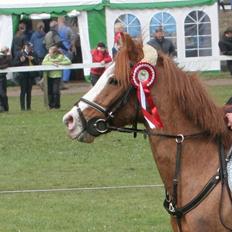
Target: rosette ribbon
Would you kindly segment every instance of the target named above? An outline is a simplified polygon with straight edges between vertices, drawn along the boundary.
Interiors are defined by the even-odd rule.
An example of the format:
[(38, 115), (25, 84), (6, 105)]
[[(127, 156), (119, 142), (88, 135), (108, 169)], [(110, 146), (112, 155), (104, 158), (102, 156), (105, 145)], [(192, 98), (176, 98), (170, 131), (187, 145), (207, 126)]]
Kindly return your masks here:
[(148, 124), (151, 129), (158, 128), (163, 128), (163, 125), (158, 112), (156, 105), (155, 105), (151, 94), (151, 90), (157, 78), (157, 72), (155, 67), (149, 63), (145, 62), (140, 62), (134, 66), (131, 72), (130, 79), (131, 84), (137, 89), (137, 95), (139, 102), (141, 106), (143, 115)]

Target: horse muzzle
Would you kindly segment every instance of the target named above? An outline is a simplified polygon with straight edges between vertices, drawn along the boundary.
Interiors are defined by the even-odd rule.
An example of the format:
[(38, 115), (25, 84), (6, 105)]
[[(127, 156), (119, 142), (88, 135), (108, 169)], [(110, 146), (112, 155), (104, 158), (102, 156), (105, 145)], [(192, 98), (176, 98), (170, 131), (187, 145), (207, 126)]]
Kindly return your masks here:
[(69, 137), (74, 140), (75, 139), (81, 142), (90, 143), (92, 143), (94, 140), (94, 136), (88, 133), (88, 132), (86, 129), (86, 122), (83, 118), (83, 116), (77, 106), (74, 106), (69, 112), (65, 114), (63, 118), (63, 122), (66, 126), (67, 128), (67, 132)]

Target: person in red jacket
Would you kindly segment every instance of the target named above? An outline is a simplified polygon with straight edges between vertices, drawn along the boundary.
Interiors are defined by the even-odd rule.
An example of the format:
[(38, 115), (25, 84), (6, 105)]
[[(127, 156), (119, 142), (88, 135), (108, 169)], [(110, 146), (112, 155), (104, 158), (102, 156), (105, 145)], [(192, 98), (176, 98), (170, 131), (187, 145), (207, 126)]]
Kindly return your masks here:
[[(103, 42), (99, 42), (97, 45), (97, 48), (96, 48), (91, 51), (92, 59), (93, 62), (104, 64), (109, 63), (113, 60), (112, 59), (108, 52), (104, 43)], [(91, 68), (90, 72), (91, 84), (94, 86), (98, 80), (101, 75), (102, 75), (105, 70), (105, 67), (99, 67), (95, 68)]]

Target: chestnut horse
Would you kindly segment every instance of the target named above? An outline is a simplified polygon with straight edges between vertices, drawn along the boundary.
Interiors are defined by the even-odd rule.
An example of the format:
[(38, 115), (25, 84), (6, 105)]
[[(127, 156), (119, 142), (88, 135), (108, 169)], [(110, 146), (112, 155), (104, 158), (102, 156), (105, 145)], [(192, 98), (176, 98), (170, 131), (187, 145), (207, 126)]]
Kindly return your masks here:
[[(215, 105), (195, 74), (187, 73), (177, 67), (171, 59), (163, 54), (159, 53), (156, 66), (158, 73), (158, 77), (151, 91), (152, 96), (163, 124), (163, 128), (151, 129), (144, 117), (137, 99), (136, 91), (131, 85), (129, 80), (131, 67), (147, 57), (140, 44), (133, 41), (128, 34), (122, 34), (123, 46), (117, 56), (115, 62), (107, 69), (94, 87), (78, 101), (70, 111), (62, 118), (67, 127), (68, 133), (71, 138), (83, 142), (92, 143), (95, 137), (115, 129), (120, 131), (141, 132), (148, 135), (153, 155), (166, 190), (165, 207), (170, 214), (173, 231), (194, 232), (217, 232), (232, 231), (232, 215), (231, 194), (227, 184), (227, 180), (223, 177), (225, 162), (223, 148), (228, 149), (231, 142), (231, 134), (225, 125), (223, 109)], [(122, 128), (122, 126), (134, 124), (135, 121), (144, 124), (145, 130), (136, 130), (135, 126), (131, 128)], [(154, 49), (150, 47), (151, 51), (155, 53)]]

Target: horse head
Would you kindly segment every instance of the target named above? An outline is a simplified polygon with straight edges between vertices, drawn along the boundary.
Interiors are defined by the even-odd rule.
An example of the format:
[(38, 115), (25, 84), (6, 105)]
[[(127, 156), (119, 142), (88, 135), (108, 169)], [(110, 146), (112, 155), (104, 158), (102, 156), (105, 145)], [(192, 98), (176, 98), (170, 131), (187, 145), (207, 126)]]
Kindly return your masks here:
[(118, 127), (134, 123), (135, 118), (138, 122), (142, 122), (141, 112), (137, 110), (136, 95), (134, 90), (129, 82), (130, 68), (143, 58), (143, 52), (141, 44), (137, 41), (133, 41), (131, 37), (125, 33), (122, 33), (123, 46), (120, 50), (115, 62), (108, 67), (95, 85), (85, 94), (63, 118), (63, 120), (67, 127), (69, 136), (73, 139), (83, 142), (91, 143), (97, 135), (103, 134), (109, 131), (108, 125)]

